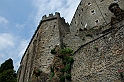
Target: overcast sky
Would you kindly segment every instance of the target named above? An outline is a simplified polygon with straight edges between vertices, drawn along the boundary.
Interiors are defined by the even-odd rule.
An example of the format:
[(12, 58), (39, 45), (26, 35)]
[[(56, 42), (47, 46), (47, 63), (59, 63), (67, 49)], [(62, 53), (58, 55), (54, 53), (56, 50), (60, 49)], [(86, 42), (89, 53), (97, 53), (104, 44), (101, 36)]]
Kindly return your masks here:
[(0, 0), (0, 64), (2, 63), (9, 58), (11, 58), (14, 60), (14, 64), (16, 71), (18, 67), (23, 54), (24, 54), (26, 48), (30, 41), (32, 36), (33, 36), (34, 32), (36, 29), (39, 23), (42, 18), (42, 16), (46, 14), (47, 16), (51, 13), (60, 12), (62, 18), (63, 17), (64, 17), (66, 21), (70, 23), (71, 20), (79, 3), (82, 0)]

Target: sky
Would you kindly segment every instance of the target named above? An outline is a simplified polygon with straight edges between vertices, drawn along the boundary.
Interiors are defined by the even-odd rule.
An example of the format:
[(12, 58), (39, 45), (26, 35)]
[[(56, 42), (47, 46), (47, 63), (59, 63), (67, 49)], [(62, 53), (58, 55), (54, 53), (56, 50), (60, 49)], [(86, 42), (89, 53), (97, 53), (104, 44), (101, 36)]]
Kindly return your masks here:
[(14, 59), (13, 60), (14, 65), (14, 69), (17, 70), (19, 66), (20, 62), (21, 59), (24, 54), (25, 51), (35, 31), (36, 30), (39, 23), (42, 18), (42, 16), (47, 15), (47, 16), (51, 13), (60, 12), (61, 17), (64, 17), (66, 21), (70, 23), (73, 16), (78, 5), (81, 0), (0, 0), (0, 64), (2, 63), (6, 60), (10, 58)]

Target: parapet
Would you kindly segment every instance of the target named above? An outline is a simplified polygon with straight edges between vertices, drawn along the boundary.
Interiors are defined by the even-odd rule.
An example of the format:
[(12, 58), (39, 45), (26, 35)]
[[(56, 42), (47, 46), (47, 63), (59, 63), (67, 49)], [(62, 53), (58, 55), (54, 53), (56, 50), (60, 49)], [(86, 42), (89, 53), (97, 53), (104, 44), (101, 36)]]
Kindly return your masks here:
[(59, 12), (55, 12), (55, 15), (51, 14), (53, 13), (49, 14), (48, 18), (45, 14), (42, 18), (42, 21), (47, 20), (54, 18), (60, 17), (60, 13)]

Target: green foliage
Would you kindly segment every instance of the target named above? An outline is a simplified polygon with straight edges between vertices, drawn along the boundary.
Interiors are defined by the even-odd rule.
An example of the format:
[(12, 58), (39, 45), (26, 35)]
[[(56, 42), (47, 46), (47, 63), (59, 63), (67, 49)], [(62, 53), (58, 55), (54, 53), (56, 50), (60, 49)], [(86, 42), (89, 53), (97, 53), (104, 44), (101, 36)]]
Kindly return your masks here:
[(5, 62), (1, 64), (0, 70), (0, 74), (1, 73), (6, 70), (13, 69), (14, 68), (13, 64), (13, 60), (11, 58), (5, 61)]
[(65, 72), (70, 71), (71, 67), (71, 66), (70, 62), (68, 65), (67, 63), (65, 67), (60, 69), (61, 72)]
[(1, 73), (0, 74), (0, 82), (17, 82), (17, 78), (16, 78), (14, 70), (10, 69)]
[(87, 37), (94, 37), (90, 34), (86, 34)]
[(69, 71), (71, 69), (71, 65), (70, 64), (66, 64), (65, 68), (65, 72)]
[(49, 79), (53, 78), (54, 76), (54, 72), (52, 72), (52, 74)]
[(43, 72), (38, 69), (35, 73), (34, 71), (36, 77), (39, 77), (41, 74)]
[(65, 72), (65, 68), (61, 68), (60, 71), (61, 72)]
[(52, 74), (51, 73), (50, 79), (54, 77), (54, 70), (52, 66), (50, 66), (50, 70)]
[(71, 74), (65, 74), (65, 78), (67, 79), (71, 79)]
[(123, 72), (120, 72), (119, 75), (121, 79), (124, 79), (124, 77)]
[(50, 66), (51, 73), (52, 72), (54, 72), (54, 70), (52, 66)]
[(98, 47), (94, 47), (95, 50), (98, 51)]
[(64, 60), (62, 61), (64, 65), (67, 63), (67, 60)]
[(66, 56), (65, 59), (67, 62), (65, 63), (71, 63), (71, 65), (74, 61), (74, 59), (72, 57)]
[(60, 52), (62, 54), (70, 54), (74, 51), (72, 49), (68, 48), (63, 48), (65, 49), (61, 49)]
[(54, 47), (51, 51), (51, 54), (56, 54), (57, 52), (56, 53), (55, 49)]
[(73, 63), (74, 61), (75, 60), (71, 57), (69, 57), (68, 60), (69, 63)]
[(63, 76), (58, 77), (60, 78), (60, 82), (65, 82), (65, 77)]
[(13, 60), (11, 58), (5, 61), (5, 62), (1, 64), (0, 69), (0, 82), (17, 82), (17, 75), (13, 69), (14, 68), (13, 64)]

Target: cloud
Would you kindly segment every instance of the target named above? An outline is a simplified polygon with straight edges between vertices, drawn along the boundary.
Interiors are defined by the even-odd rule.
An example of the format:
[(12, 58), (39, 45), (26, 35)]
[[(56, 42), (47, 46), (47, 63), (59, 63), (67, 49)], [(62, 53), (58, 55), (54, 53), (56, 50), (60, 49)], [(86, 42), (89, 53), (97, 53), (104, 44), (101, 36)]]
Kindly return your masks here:
[(14, 38), (12, 34), (8, 33), (4, 33), (0, 34), (0, 50), (2, 50), (8, 47), (10, 47), (14, 46)]
[(29, 42), (29, 40), (26, 40), (18, 37), (12, 34), (8, 33), (1, 33), (0, 36), (0, 64), (4, 62), (6, 60), (10, 58), (12, 58), (14, 60), (14, 64), (15, 70), (17, 70), (21, 59), (26, 49)]
[(0, 17), (0, 24), (7, 24), (8, 22), (8, 20), (1, 16)]
[(18, 28), (24, 28), (25, 26), (25, 24), (16, 24), (15, 26)]
[(18, 56), (21, 57), (23, 56), (26, 49), (29, 43), (29, 40), (22, 40), (20, 43), (19, 47), (18, 48), (18, 52), (19, 50)]
[(21, 59), (24, 54), (25, 51), (29, 43), (29, 40), (26, 40), (22, 39), (19, 43), (19, 44), (16, 50), (17, 50), (15, 54), (17, 55), (13, 58), (14, 60), (14, 66), (15, 70), (17, 70), (20, 64)]
[(69, 22), (70, 23), (73, 16), (78, 5), (81, 0), (34, 0), (36, 1), (33, 0), (33, 4), (35, 7), (36, 12), (35, 10), (36, 14), (35, 12), (35, 19), (34, 17), (36, 25), (38, 24), (38, 23), (41, 19), (43, 15), (56, 12), (56, 11), (59, 12), (60, 12), (61, 16), (65, 18), (67, 22)]

